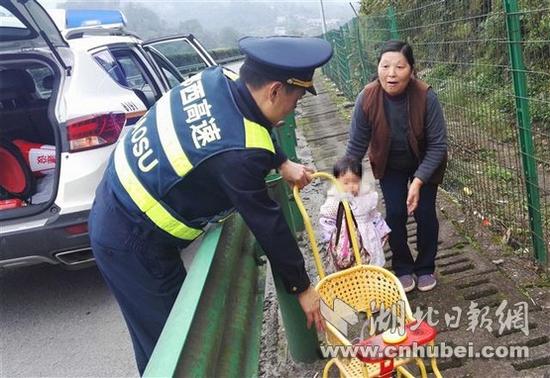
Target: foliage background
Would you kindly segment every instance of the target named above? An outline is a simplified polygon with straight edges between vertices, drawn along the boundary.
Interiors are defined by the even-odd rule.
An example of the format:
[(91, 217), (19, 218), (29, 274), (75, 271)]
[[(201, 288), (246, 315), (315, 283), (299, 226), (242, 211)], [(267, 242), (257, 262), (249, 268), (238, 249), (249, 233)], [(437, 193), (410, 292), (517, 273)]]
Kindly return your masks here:
[[(407, 41), (414, 47), (417, 75), (432, 85), (444, 107), (448, 128), (450, 148), (449, 166), (443, 188), (448, 191), (470, 211), (471, 216), (478, 218), (480, 227), (490, 227), (502, 242), (511, 245), (518, 254), (534, 255), (533, 240), (539, 240), (545, 247), (550, 239), (550, 133), (550, 69), (548, 64), (550, 56), (550, 1), (518, 0), (521, 40), (519, 44), (525, 67), (517, 71), (525, 77), (527, 85), (528, 112), (531, 122), (522, 129), (517, 126), (516, 115), (518, 98), (514, 89), (509, 50), (510, 43), (506, 23), (506, 14), (503, 0), (367, 0), (361, 2), (361, 14), (339, 29), (331, 31), (325, 36), (334, 45), (336, 55), (324, 71), (352, 101), (376, 71), (378, 51), (385, 40), (399, 38)], [(529, 182), (524, 173), (524, 161), (529, 161), (535, 166), (535, 179)], [(518, 137), (520, 133), (532, 135), (526, 140), (534, 145), (530, 153)], [(540, 218), (541, 232), (532, 225)]]

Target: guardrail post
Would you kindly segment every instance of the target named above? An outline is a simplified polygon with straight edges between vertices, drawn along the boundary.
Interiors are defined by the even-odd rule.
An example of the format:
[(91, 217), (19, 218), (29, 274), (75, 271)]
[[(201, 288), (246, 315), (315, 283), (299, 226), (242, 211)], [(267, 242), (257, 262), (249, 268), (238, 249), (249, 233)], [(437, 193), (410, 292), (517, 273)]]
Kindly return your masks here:
[(299, 232), (297, 229), (299, 225), (296, 224), (296, 218), (295, 218), (291, 208), (291, 204), (289, 196), (290, 189), (286, 183), (278, 173), (272, 173), (266, 177), (266, 181), (268, 189), (272, 198), (278, 202), (283, 212), (285, 219), (293, 233)]
[(503, 0), (506, 13), (506, 18), (509, 56), (511, 64), (516, 107), (516, 115), (523, 167), (526, 184), (529, 218), (535, 257), (540, 263), (546, 265), (548, 261), (548, 254), (546, 249), (542, 227), (540, 204), (540, 196), (538, 184), (538, 174), (536, 165), (528, 97), (526, 76), (521, 45), (522, 41), (521, 28), (517, 0)]
[(273, 133), (277, 142), (281, 148), (290, 160), (297, 162), (299, 161), (297, 157), (296, 148), (295, 149), (297, 142), (295, 132), (296, 123), (294, 117), (294, 111), (284, 119), (284, 125), (273, 128)]
[[(277, 142), (290, 161), (299, 162), (296, 151), (297, 140), (295, 131), (296, 127), (295, 116), (294, 111), (284, 119), (284, 125), (273, 129), (273, 133)], [(287, 198), (284, 202), (279, 202), (283, 208), (283, 211), (286, 211), (285, 215), (289, 224), (294, 232), (299, 232), (304, 230), (304, 226), (302, 218), (294, 199), (291, 188), (286, 184), (277, 189), (285, 192), (280, 198)]]
[[(313, 362), (319, 358), (318, 350), (319, 346), (315, 326), (308, 330), (306, 327), (306, 319), (304, 314), (295, 295), (287, 293), (282, 282), (280, 277), (275, 273), (273, 274), (276, 290), (290, 353), (293, 359), (300, 362)], [(271, 197), (280, 203), (286, 219), (292, 230), (293, 224), (293, 219), (290, 214), (288, 196), (285, 188), (289, 188), (280, 175), (271, 174), (266, 180)]]
[(277, 274), (273, 273), (274, 280), (280, 309), (288, 345), (289, 352), (294, 360), (299, 362), (312, 363), (320, 358), (319, 344), (314, 323), (309, 330), (306, 326), (307, 320), (299, 303), (296, 295), (287, 293), (281, 279)]

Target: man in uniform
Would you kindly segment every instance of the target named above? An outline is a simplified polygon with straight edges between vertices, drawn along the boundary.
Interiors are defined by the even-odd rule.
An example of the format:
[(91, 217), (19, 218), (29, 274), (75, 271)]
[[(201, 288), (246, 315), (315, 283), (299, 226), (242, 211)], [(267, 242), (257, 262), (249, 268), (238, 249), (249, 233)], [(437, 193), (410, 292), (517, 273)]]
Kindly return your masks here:
[(312, 79), (314, 70), (328, 61), (333, 53), (329, 42), (314, 38), (280, 37), (259, 38), (245, 37), (238, 42), (246, 57), (237, 79), (220, 67), (208, 68), (169, 91), (147, 112), (117, 146), (97, 191), (89, 222), (91, 244), (98, 267), (119, 304), (130, 332), (140, 375), (144, 371), (186, 274), (179, 251), (201, 235), (206, 224), (221, 218), (234, 210), (239, 212), (265, 252), (274, 271), (280, 275), (287, 291), (296, 295), (307, 318), (308, 328), (314, 322), (319, 330), (323, 327), (319, 307), (319, 296), (310, 284), (301, 253), (278, 204), (269, 198), (264, 178), (272, 168), (278, 168), (285, 180), (302, 187), (311, 181), (311, 171), (299, 164), (289, 161), (271, 139), (269, 130), (293, 110), (306, 90), (315, 94)]

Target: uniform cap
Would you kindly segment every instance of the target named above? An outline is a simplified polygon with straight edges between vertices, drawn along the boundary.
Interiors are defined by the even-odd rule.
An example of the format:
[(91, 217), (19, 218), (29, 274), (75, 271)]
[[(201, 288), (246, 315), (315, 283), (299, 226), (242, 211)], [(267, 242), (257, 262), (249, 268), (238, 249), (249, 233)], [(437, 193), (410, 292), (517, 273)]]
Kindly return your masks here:
[(312, 81), (315, 69), (325, 64), (332, 56), (332, 48), (329, 42), (319, 38), (313, 38), (282, 36), (272, 37), (245, 37), (239, 40), (239, 46), (241, 51), (246, 57), (244, 64), (250, 69), (271, 79), (304, 88), (313, 94), (317, 94)]

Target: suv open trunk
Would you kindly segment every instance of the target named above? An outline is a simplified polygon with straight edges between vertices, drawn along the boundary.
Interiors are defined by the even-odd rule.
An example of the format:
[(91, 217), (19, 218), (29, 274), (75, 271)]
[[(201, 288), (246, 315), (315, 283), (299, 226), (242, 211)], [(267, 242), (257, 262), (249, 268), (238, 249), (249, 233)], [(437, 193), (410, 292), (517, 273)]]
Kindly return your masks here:
[(56, 184), (59, 173), (59, 162), (60, 146), (55, 143), (61, 139), (57, 136), (59, 128), (49, 115), (55, 96), (54, 84), (60, 81), (55, 79), (54, 72), (44, 61), (24, 60), (3, 61), (0, 67), (0, 167), (0, 219), (14, 218), (38, 212), (47, 207), (53, 201), (56, 194)]

